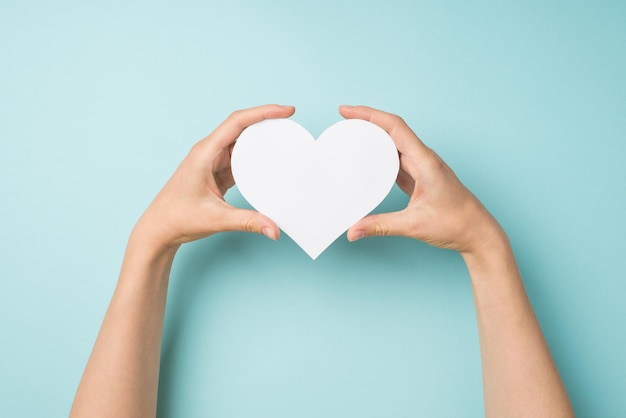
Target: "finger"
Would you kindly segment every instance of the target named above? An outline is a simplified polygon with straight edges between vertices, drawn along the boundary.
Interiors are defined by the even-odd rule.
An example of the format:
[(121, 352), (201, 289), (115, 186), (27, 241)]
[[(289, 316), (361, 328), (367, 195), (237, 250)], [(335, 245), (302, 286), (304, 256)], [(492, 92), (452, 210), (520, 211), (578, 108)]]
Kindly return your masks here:
[(266, 216), (256, 211), (231, 207), (228, 211), (229, 213), (224, 217), (225, 221), (224, 228), (229, 231), (241, 231), (262, 234), (273, 240), (277, 240), (280, 235), (280, 231), (276, 224)]
[(219, 171), (214, 174), (215, 181), (219, 189), (222, 196), (224, 196), (228, 189), (230, 189), (235, 183), (230, 166)]
[(212, 144), (218, 149), (224, 148), (235, 142), (244, 129), (253, 124), (266, 119), (285, 118), (290, 117), (295, 111), (294, 106), (268, 105), (264, 105), (256, 107), (235, 111), (206, 138), (202, 142), (207, 142)]
[(410, 228), (407, 227), (407, 215), (402, 211), (371, 215), (362, 219), (350, 228), (347, 235), (348, 241), (355, 241), (364, 237), (375, 236), (408, 236)]
[(428, 151), (428, 149), (410, 128), (401, 117), (396, 115), (372, 108), (364, 106), (351, 106), (343, 105), (339, 107), (339, 113), (344, 117), (348, 119), (362, 119), (374, 123), (386, 131), (391, 137), (400, 153), (410, 154), (414, 151)]
[(402, 191), (409, 196), (411, 196), (415, 188), (415, 181), (412, 176), (405, 171), (401, 168), (399, 171), (396, 182)]

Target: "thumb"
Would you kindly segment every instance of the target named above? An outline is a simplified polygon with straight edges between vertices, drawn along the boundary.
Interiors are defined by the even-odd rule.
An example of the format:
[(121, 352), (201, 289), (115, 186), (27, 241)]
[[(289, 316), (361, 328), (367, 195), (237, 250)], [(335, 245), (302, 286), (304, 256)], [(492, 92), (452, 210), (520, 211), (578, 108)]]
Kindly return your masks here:
[(267, 237), (272, 240), (277, 240), (280, 235), (280, 230), (272, 220), (266, 216), (256, 211), (236, 208), (230, 211), (226, 225), (226, 229), (234, 231), (252, 232), (265, 235)]
[(350, 242), (355, 241), (364, 237), (375, 236), (393, 236), (398, 235), (403, 236), (407, 236), (407, 227), (406, 214), (400, 211), (394, 212), (370, 215), (360, 220), (348, 230), (347, 238)]

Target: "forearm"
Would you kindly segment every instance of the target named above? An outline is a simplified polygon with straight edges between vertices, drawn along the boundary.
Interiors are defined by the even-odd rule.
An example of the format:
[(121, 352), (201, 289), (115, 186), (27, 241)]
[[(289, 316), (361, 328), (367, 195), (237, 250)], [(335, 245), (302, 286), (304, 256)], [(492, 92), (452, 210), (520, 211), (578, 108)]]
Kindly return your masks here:
[(485, 409), (487, 417), (534, 417), (538, 416), (561, 417), (574, 417), (570, 402), (525, 290), (511, 247), (504, 233), (500, 232), (480, 252), (462, 254), (468, 268), (472, 283), (478, 324), (483, 370)]
[(234, 142), (246, 127), (265, 119), (290, 117), (296, 110), (290, 106), (267, 105), (235, 112), (212, 133), (195, 145), (144, 213), (131, 234), (117, 286), (78, 389), (71, 412), (71, 417), (154, 417), (156, 413), (160, 350), (169, 275), (174, 256), (179, 246), (184, 243), (207, 237), (218, 232), (235, 230), (262, 233), (275, 240), (279, 235), (279, 229), (268, 217), (254, 211), (235, 208), (226, 203), (223, 195), (234, 183), (230, 167), (230, 156)]
[(172, 248), (153, 249), (148, 241), (134, 232), (129, 241), (117, 285), (78, 389), (70, 417), (155, 417), (161, 341), (169, 274), (176, 250)]

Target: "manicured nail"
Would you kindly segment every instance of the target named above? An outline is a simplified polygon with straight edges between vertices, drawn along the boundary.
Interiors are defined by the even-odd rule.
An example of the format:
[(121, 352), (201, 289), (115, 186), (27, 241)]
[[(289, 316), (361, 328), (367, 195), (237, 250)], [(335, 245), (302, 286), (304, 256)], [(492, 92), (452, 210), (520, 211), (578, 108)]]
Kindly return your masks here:
[(274, 235), (272, 229), (268, 227), (264, 227), (262, 230), (263, 235), (272, 240), (275, 240)]
[(360, 231), (356, 232), (352, 240), (351, 241), (353, 242), (365, 237), (365, 232), (363, 231)]

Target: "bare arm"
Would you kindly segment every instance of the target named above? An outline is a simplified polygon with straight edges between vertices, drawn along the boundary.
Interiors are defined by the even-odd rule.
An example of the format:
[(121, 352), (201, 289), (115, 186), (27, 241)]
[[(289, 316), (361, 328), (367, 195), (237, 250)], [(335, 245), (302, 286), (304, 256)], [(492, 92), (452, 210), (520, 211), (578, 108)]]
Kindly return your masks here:
[(170, 269), (176, 250), (158, 252), (149, 250), (131, 237), (126, 253), (117, 286), (106, 314), (76, 395), (70, 417), (142, 417), (155, 416), (159, 368), (160, 349), (166, 296)]
[(481, 348), (486, 415), (490, 417), (512, 416), (521, 417), (547, 416), (552, 417), (573, 417), (574, 413), (567, 394), (525, 291), (511, 248), (503, 233), (479, 250), (462, 254), (468, 268), (472, 282)]
[(415, 238), (438, 247), (459, 251), (467, 265), (471, 278), (478, 324), (482, 360), (485, 409), (487, 417), (573, 417), (574, 413), (567, 394), (525, 291), (508, 238), (496, 221), (469, 190), (465, 188), (446, 164), (416, 136), (400, 117), (371, 108), (343, 106), (339, 112), (345, 117), (369, 120), (387, 131), (395, 142), (400, 158), (400, 171), (397, 182), (410, 198), (407, 208), (398, 212), (368, 216), (353, 226), (348, 233), (348, 239), (355, 240), (366, 236), (385, 235), (400, 235)]
[(117, 285), (77, 391), (70, 414), (71, 418), (86, 417), (154, 417), (156, 413), (160, 351), (166, 298), (170, 269), (177, 250), (182, 243), (202, 238), (221, 231), (238, 230), (261, 233), (272, 239), (278, 239), (279, 230), (272, 221), (257, 212), (234, 208), (224, 201), (223, 194), (234, 184), (230, 168), (230, 152), (234, 142), (244, 128), (263, 119), (289, 117), (295, 110), (291, 107), (270, 105), (235, 112), (206, 138), (197, 143), (140, 219), (130, 236)]

